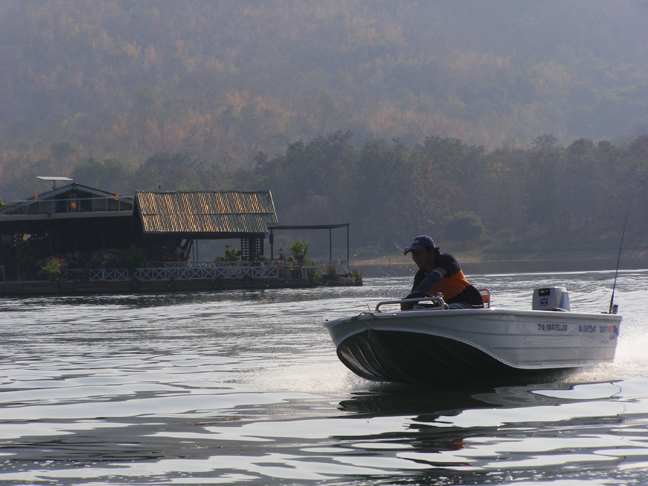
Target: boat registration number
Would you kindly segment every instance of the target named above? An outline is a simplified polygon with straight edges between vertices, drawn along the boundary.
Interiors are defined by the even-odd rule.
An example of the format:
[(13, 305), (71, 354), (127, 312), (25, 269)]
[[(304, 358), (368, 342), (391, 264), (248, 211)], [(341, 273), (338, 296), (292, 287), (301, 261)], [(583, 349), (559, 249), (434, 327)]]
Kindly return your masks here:
[(538, 331), (543, 331), (547, 332), (556, 331), (561, 332), (565, 332), (569, 329), (568, 328), (567, 324), (556, 324), (538, 323)]

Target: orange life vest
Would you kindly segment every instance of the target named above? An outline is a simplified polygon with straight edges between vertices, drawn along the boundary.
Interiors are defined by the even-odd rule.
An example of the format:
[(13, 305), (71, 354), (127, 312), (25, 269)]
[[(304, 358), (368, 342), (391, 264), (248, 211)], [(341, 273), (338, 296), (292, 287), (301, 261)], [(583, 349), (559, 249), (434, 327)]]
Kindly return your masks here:
[(459, 270), (452, 275), (444, 277), (431, 288), (427, 292), (433, 296), (440, 292), (443, 294), (443, 300), (448, 301), (459, 294), (467, 288), (470, 284), (466, 279), (461, 269)]

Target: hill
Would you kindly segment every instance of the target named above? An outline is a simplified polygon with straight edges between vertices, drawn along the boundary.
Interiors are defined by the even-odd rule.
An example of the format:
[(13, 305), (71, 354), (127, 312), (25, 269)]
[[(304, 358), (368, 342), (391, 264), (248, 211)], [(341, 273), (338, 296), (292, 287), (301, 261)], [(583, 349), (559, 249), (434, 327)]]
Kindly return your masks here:
[(34, 164), (45, 162), (61, 176), (89, 157), (115, 159), (135, 168), (156, 152), (180, 153), (218, 166), (251, 168), (259, 151), (272, 155), (283, 152), (289, 143), (341, 130), (353, 132), (356, 146), (372, 138), (397, 139), (410, 146), (429, 136), (453, 137), (491, 150), (506, 144), (522, 145), (546, 133), (567, 143), (580, 138), (616, 140), (641, 134), (648, 125), (648, 53), (645, 36), (648, 8), (642, 1), (536, 0), (454, 1), (326, 0), (206, 1), (202, 0), (115, 2), (111, 0), (6, 0), (0, 4), (0, 174), (4, 180)]

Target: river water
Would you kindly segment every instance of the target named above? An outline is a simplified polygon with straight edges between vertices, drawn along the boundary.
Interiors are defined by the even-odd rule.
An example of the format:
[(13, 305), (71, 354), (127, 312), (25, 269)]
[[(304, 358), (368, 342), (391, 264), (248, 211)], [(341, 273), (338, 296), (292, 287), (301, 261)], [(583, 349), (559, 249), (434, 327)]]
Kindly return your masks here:
[[(644, 308), (648, 271), (625, 271), (620, 274), (615, 295), (623, 320), (615, 363), (536, 382), (494, 382), (438, 387), (372, 383), (356, 377), (340, 363), (323, 324), (326, 320), (359, 313), (380, 300), (400, 297), (407, 292), (411, 277), (389, 276), (366, 278), (364, 287), (155, 295), (0, 299), (0, 484), (87, 485), (109, 484), (410, 485), (425, 484), (648, 485), (648, 311)], [(471, 275), (476, 286), (491, 288), (494, 306), (530, 309), (533, 288), (551, 285), (567, 286), (573, 311), (607, 311), (614, 272), (543, 274)]]

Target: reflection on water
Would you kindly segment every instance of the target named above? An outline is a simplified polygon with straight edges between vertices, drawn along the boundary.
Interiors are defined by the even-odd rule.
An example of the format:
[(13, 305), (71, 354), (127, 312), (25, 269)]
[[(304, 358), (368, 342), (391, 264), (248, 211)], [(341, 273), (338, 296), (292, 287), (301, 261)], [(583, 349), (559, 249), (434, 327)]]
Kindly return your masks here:
[[(403, 296), (409, 285), (410, 277), (367, 278), (363, 288), (284, 290), (80, 298), (2, 299), (0, 357), (0, 483), (5, 484), (383, 484), (617, 484), (648, 484), (648, 320), (642, 304), (647, 272), (624, 272), (617, 285), (617, 299), (624, 317), (615, 364), (528, 380), (504, 381), (442, 387), (370, 383), (354, 376), (338, 361), (323, 321), (360, 312), (380, 300)], [(529, 309), (533, 288), (550, 284), (568, 287), (573, 309), (603, 311), (608, 307), (612, 272), (543, 275), (473, 275), (477, 285), (492, 288), (494, 305)]]
[(535, 392), (553, 390), (570, 390), (574, 386), (568, 383), (550, 383), (526, 384), (521, 380), (513, 380), (507, 377), (505, 386), (494, 387), (478, 383), (455, 386), (434, 387), (410, 385), (390, 384), (379, 385), (380, 388), (352, 392), (350, 399), (339, 402), (342, 410), (358, 414), (377, 415), (419, 415), (419, 421), (432, 422), (441, 416), (458, 415), (467, 408), (473, 409), (514, 408), (544, 405), (556, 405), (569, 402), (560, 398)]

